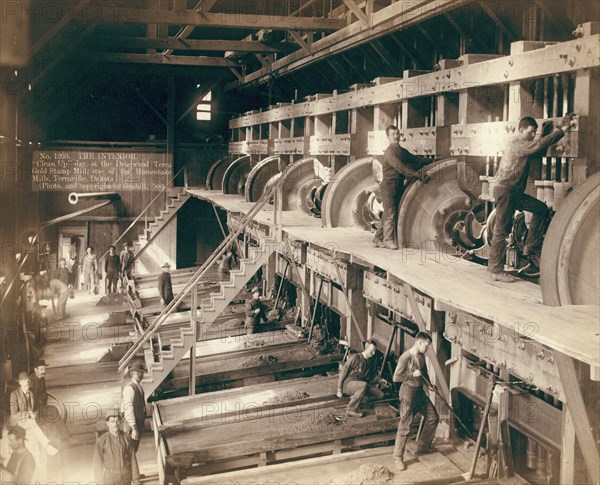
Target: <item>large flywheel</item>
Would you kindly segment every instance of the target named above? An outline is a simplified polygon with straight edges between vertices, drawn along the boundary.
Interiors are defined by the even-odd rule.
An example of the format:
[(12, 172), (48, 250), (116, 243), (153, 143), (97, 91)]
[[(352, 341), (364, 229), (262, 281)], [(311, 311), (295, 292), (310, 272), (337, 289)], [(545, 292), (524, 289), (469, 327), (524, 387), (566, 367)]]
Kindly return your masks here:
[(467, 250), (474, 250), (484, 245), (482, 235), (485, 216), (479, 205), (460, 188), (457, 168), (458, 162), (455, 158), (438, 161), (427, 166), (426, 173), (432, 178), (427, 184), (417, 181), (410, 184), (406, 189), (400, 202), (397, 227), (399, 244), (404, 247), (430, 251), (437, 250), (452, 255)]
[(540, 281), (544, 303), (552, 306), (578, 304), (598, 304), (600, 300), (600, 173), (596, 173), (577, 186), (565, 200), (553, 218), (545, 237), (541, 256)]
[(255, 202), (259, 200), (265, 191), (266, 187), (271, 185), (276, 177), (278, 178), (281, 174), (279, 168), (279, 155), (275, 155), (266, 158), (257, 163), (249, 172), (245, 185), (245, 197), (248, 202)]
[(318, 215), (315, 211), (315, 200), (314, 196), (323, 184), (323, 180), (316, 173), (315, 168), (315, 162), (319, 163), (318, 159), (314, 157), (310, 157), (294, 161), (288, 168), (282, 186), (282, 208), (284, 211), (293, 210), (299, 210), (308, 215)]
[(324, 193), (322, 217), (325, 227), (360, 227), (369, 231), (376, 216), (369, 211), (371, 195), (379, 188), (373, 173), (373, 157), (367, 157), (352, 162), (346, 165), (333, 175)]
[(222, 190), (222, 185), (223, 179), (225, 172), (229, 165), (232, 161), (232, 157), (229, 155), (218, 160), (209, 168), (206, 179), (206, 185), (207, 189), (212, 190)]
[(251, 162), (250, 155), (246, 155), (236, 159), (228, 166), (223, 175), (222, 188), (223, 193), (228, 194), (236, 194), (244, 196), (246, 180), (251, 169)]

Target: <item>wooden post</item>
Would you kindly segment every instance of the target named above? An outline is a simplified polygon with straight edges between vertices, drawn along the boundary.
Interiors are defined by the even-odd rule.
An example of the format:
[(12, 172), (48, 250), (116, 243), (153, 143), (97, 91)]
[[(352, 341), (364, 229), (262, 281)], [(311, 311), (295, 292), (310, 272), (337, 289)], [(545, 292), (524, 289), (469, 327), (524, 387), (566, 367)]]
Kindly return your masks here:
[(188, 395), (195, 395), (196, 359), (195, 361), (196, 353), (196, 343), (198, 336), (197, 318), (198, 300), (198, 286), (196, 283), (191, 291), (191, 326), (193, 329), (195, 337), (194, 342), (190, 350), (189, 379), (189, 388)]
[(556, 351), (555, 357), (560, 378), (567, 402), (567, 409), (570, 415), (589, 475), (591, 479), (592, 483), (598, 483), (600, 479), (600, 462), (598, 459), (598, 450), (591, 426), (576, 370), (574, 361), (571, 357)]

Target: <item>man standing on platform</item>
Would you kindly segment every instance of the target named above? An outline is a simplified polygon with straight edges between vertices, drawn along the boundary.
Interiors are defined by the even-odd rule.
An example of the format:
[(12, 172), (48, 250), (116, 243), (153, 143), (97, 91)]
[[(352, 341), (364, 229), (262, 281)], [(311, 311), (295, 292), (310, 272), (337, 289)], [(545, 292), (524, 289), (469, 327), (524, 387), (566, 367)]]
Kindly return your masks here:
[(370, 398), (381, 399), (384, 397), (383, 391), (377, 387), (377, 383), (385, 387), (389, 385), (386, 380), (376, 374), (375, 361), (373, 358), (377, 349), (377, 344), (375, 340), (370, 339), (365, 342), (365, 347), (363, 352), (351, 355), (340, 372), (338, 382), (337, 397), (342, 398), (344, 394), (351, 396), (347, 408), (346, 415), (354, 417), (362, 417), (363, 413), (358, 411), (364, 396), (368, 394)]
[[(496, 204), (494, 225), (488, 263), (488, 269), (492, 280), (508, 283), (518, 280), (503, 271), (506, 246), (506, 239), (512, 231), (514, 210), (524, 210), (532, 213), (523, 253), (535, 266), (539, 267), (539, 257), (543, 240), (544, 224), (550, 212), (545, 203), (525, 193), (532, 155), (543, 153), (550, 146), (560, 140), (573, 125), (573, 114), (566, 114), (563, 119), (561, 128), (554, 127), (552, 122), (545, 122), (542, 129), (542, 138), (535, 139), (538, 126), (536, 120), (530, 117), (525, 117), (520, 120), (518, 128), (518, 135), (510, 140), (508, 144), (493, 180), (495, 184), (493, 193)], [(553, 128), (548, 134), (543, 135), (548, 128)]]
[(383, 247), (394, 250), (399, 248), (394, 236), (394, 226), (396, 221), (398, 205), (404, 190), (405, 179), (417, 176), (424, 183), (429, 182), (430, 177), (421, 170), (426, 160), (416, 156), (400, 146), (400, 134), (397, 126), (391, 125), (386, 128), (389, 145), (385, 151), (381, 161), (383, 172), (383, 178), (379, 185), (379, 197), (382, 202), (384, 211), (373, 240), (374, 247)]
[(174, 298), (170, 271), (170, 264), (165, 262), (162, 266), (162, 272), (158, 278), (158, 290), (160, 298), (160, 301), (163, 306), (167, 306)]
[(134, 362), (131, 366), (129, 371), (131, 379), (129, 383), (124, 386), (123, 391), (121, 409), (125, 420), (124, 429), (126, 433), (130, 434), (134, 451), (137, 452), (140, 443), (141, 435), (144, 430), (144, 425), (146, 414), (146, 404), (144, 391), (141, 382), (144, 376), (145, 368), (142, 362)]
[(403, 459), (405, 449), (414, 415), (420, 413), (425, 419), (424, 426), (417, 444), (417, 454), (424, 454), (430, 452), (431, 446), (439, 420), (438, 414), (423, 388), (424, 383), (434, 392), (435, 386), (431, 385), (427, 370), (424, 355), (432, 341), (431, 336), (424, 332), (419, 332), (415, 337), (414, 345), (407, 351), (402, 354), (398, 361), (393, 377), (393, 381), (402, 383), (399, 393), (400, 409), (400, 421), (395, 442), (394, 457), (397, 468), (402, 471), (406, 469)]
[(133, 444), (130, 437), (122, 431), (119, 427), (121, 420), (120, 414), (118, 409), (112, 409), (107, 412), (106, 420), (108, 431), (97, 439), (94, 450), (93, 461), (93, 466), (95, 482), (101, 485), (139, 485), (140, 475), (136, 455)]
[(117, 284), (119, 275), (120, 267), (120, 257), (116, 253), (116, 248), (113, 244), (109, 248), (109, 252), (105, 260), (104, 268), (106, 280), (106, 290), (107, 294), (114, 293), (117, 291)]

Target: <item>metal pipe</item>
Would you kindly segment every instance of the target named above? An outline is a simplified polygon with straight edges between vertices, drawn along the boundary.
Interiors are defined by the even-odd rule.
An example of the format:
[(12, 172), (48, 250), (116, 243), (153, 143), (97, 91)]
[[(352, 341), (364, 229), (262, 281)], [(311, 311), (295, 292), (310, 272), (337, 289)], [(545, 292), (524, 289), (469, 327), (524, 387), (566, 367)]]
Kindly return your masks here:
[(68, 196), (69, 203), (73, 205), (77, 204), (80, 198), (107, 198), (105, 197), (114, 198), (119, 198), (120, 196), (118, 192), (99, 192), (85, 193), (71, 192)]

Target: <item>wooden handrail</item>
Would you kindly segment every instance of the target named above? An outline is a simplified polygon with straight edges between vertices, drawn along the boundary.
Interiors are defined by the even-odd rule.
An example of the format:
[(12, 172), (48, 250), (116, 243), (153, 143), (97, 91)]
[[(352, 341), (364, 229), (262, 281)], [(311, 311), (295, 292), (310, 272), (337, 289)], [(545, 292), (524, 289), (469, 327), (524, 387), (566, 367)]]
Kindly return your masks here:
[(285, 178), (285, 171), (277, 182), (267, 191), (244, 217), (237, 226), (221, 243), (168, 305), (163, 310), (157, 318), (146, 330), (140, 337), (136, 343), (129, 349), (119, 362), (118, 372), (123, 372), (125, 368), (137, 353), (143, 346), (158, 330), (158, 329), (166, 319), (179, 305), (183, 299), (189, 292), (205, 275), (208, 270), (226, 251), (232, 243), (239, 236), (249, 223), (267, 203), (273, 195), (280, 189)]
[[(147, 205), (143, 210), (126, 229), (126, 230), (122, 232), (120, 236), (116, 239), (113, 244), (118, 251), (117, 244), (141, 218), (143, 216), (144, 216), (153, 203), (165, 192), (170, 185), (175, 179), (182, 171), (186, 170), (186, 166), (184, 166), (173, 176), (165, 186)], [(109, 252), (108, 248), (99, 259), (99, 262), (103, 260)]]

